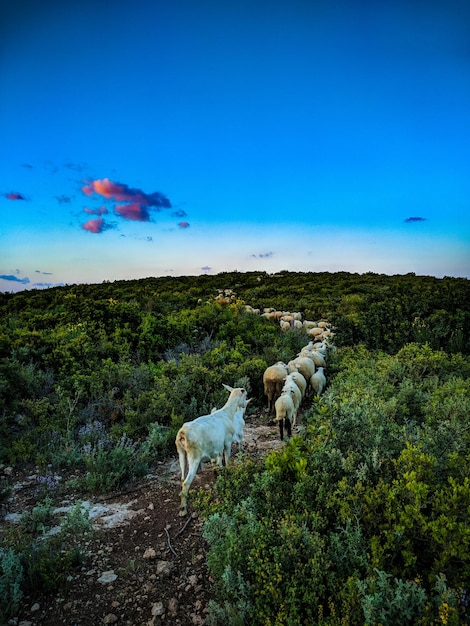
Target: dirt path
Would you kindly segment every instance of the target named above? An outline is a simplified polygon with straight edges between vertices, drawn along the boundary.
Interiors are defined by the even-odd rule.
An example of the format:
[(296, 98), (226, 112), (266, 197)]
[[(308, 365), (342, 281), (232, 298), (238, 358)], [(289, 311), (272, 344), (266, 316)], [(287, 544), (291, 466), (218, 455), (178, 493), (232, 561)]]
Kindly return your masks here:
[[(212, 583), (206, 568), (206, 543), (202, 536), (202, 522), (189, 506), (189, 518), (182, 518), (178, 516), (180, 480), (178, 463), (175, 455), (173, 459), (158, 464), (155, 473), (144, 481), (134, 490), (111, 499), (98, 499), (88, 504), (96, 531), (86, 547), (88, 555), (85, 565), (72, 575), (59, 593), (24, 597), (18, 617), (9, 623), (15, 626), (58, 625), (77, 626), (111, 624), (134, 626), (163, 624), (192, 625), (203, 624), (206, 618)], [(248, 419), (245, 432), (245, 452), (259, 459), (272, 449), (281, 446), (277, 426), (266, 424), (266, 418), (260, 415)], [(12, 497), (8, 504), (8, 514), (1, 526), (15, 523), (15, 516), (35, 506), (34, 498), (28, 496), (28, 476), (20, 483), (16, 483)], [(216, 474), (209, 465), (197, 476), (191, 489), (211, 486)]]

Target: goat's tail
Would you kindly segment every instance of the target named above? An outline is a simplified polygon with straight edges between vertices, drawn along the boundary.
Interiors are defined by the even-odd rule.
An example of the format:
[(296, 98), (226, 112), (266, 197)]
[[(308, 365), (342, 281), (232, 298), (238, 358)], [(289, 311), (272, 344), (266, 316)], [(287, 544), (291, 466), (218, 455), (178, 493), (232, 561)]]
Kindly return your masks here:
[(175, 443), (178, 450), (179, 451), (181, 450), (186, 452), (187, 448), (187, 441), (186, 436), (184, 432), (179, 431), (176, 438)]
[(176, 437), (175, 442), (179, 458), (179, 462), (181, 471), (181, 480), (184, 481), (184, 479), (186, 468), (186, 462), (187, 440), (184, 432), (179, 431)]

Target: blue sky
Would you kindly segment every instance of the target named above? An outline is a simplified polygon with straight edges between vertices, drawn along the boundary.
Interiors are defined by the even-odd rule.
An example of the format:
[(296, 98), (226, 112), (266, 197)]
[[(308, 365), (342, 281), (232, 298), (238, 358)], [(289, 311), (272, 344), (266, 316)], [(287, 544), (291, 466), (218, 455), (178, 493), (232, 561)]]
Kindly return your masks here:
[(470, 3), (466, 0), (242, 0), (62, 1), (2, 0), (0, 35), (0, 291), (12, 291), (61, 284), (239, 270), (345, 271), (470, 277)]

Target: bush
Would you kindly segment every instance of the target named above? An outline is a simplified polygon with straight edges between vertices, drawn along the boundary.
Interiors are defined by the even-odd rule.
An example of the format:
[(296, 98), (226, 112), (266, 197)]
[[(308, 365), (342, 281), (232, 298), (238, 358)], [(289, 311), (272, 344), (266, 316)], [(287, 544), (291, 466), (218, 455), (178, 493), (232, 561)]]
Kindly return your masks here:
[(22, 587), (23, 581), (23, 569), (20, 556), (11, 548), (0, 548), (0, 623), (6, 624), (9, 618), (17, 613), (23, 594)]
[(130, 440), (124, 433), (118, 442), (113, 442), (111, 438), (100, 440), (95, 443), (86, 443), (82, 449), (83, 454), (82, 458), (87, 472), (83, 479), (78, 482), (85, 491), (96, 493), (104, 493), (115, 490), (131, 479), (145, 474), (147, 470), (145, 462), (136, 454), (137, 444)]

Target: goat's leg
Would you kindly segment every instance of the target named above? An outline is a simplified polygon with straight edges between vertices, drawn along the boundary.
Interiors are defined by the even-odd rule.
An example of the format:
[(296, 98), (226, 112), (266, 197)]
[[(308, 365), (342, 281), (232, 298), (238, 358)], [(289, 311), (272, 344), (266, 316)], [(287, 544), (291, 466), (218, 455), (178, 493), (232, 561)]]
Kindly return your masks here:
[(180, 509), (179, 515), (184, 517), (187, 513), (187, 496), (191, 485), (193, 481), (196, 474), (199, 463), (192, 460), (188, 460), (189, 470), (185, 480), (183, 481), (182, 485), (182, 489), (180, 494), (181, 498)]
[(231, 439), (230, 442), (225, 444), (224, 449), (224, 456), (225, 466), (228, 467), (230, 457), (231, 453)]
[(178, 454), (179, 458), (179, 462), (181, 471), (181, 480), (183, 483), (185, 478), (186, 462), (186, 454), (184, 449), (177, 445)]

